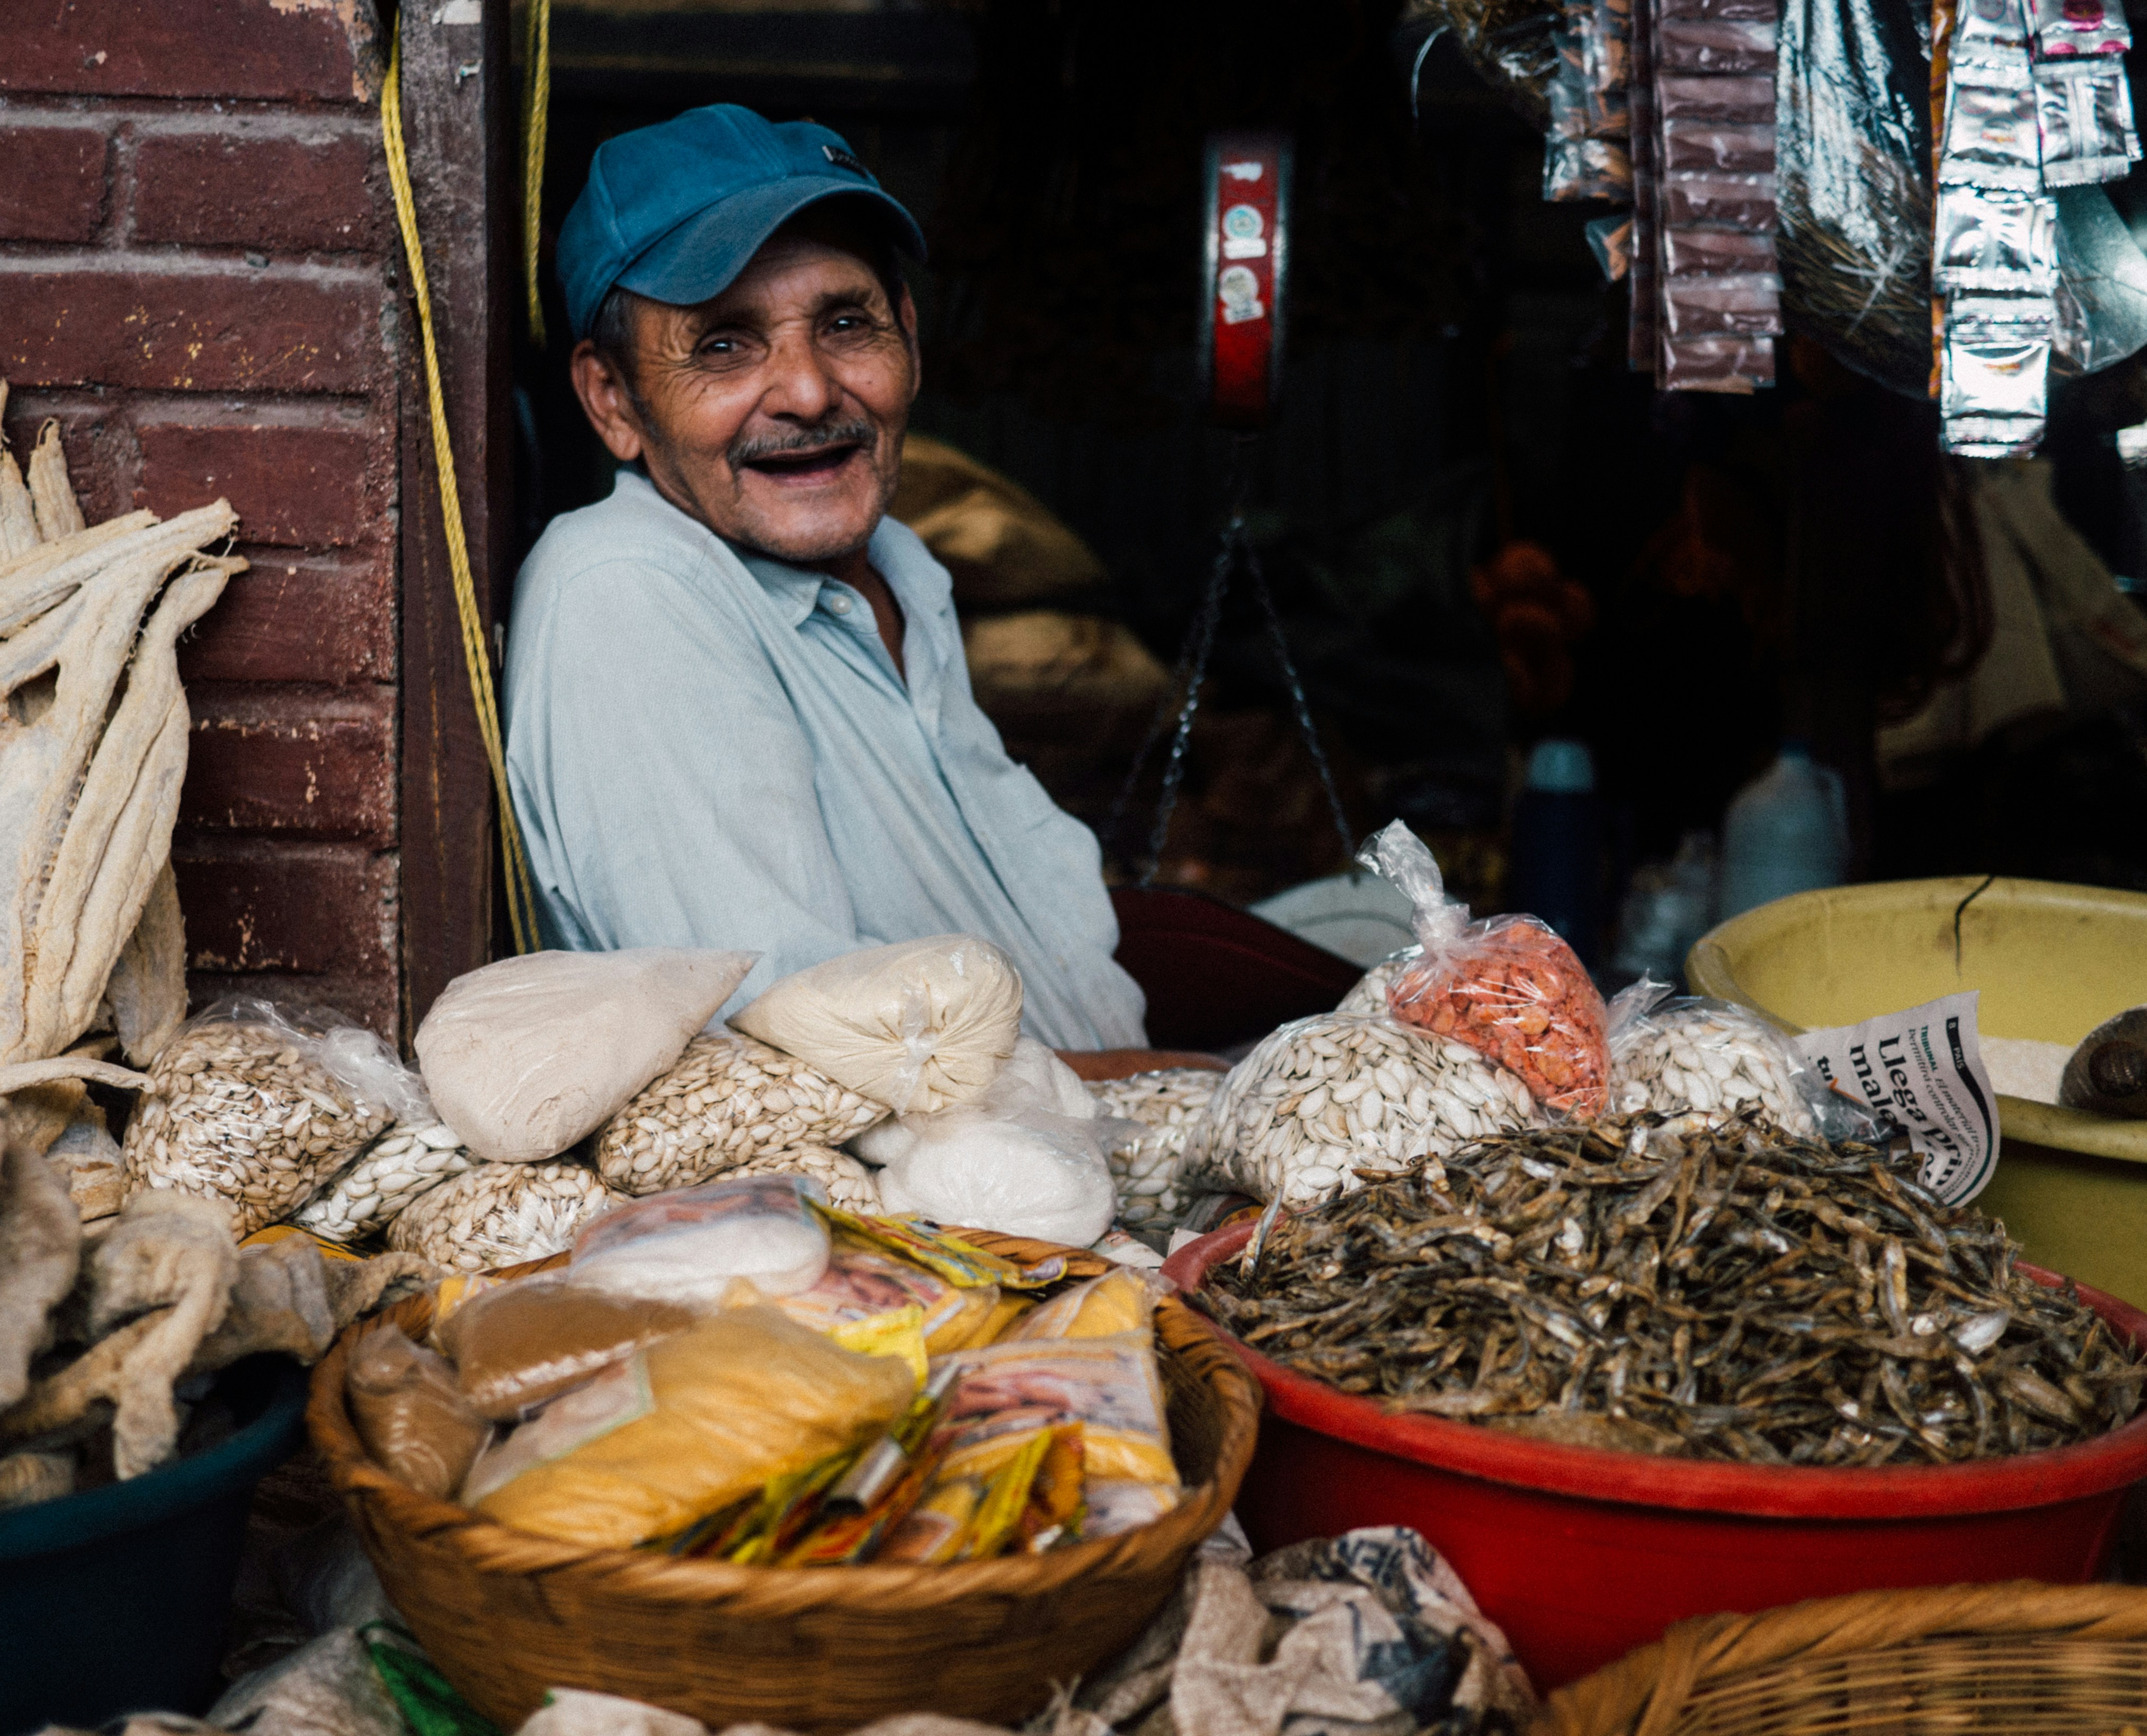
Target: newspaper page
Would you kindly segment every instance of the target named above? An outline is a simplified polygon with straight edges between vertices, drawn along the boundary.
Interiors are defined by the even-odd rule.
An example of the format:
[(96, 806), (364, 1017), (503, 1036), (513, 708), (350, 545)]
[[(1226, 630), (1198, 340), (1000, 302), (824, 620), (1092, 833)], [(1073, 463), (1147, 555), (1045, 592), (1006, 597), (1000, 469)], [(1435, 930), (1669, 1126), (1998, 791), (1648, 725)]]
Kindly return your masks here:
[(1964, 1204), (1980, 1193), (1994, 1171), (2000, 1145), (1995, 1094), (1979, 1053), (1977, 1029), (1978, 992), (1968, 990), (1851, 1026), (1808, 1031), (1791, 1041), (1831, 1088), (1866, 1107), (1903, 1133), (1922, 1158), (1921, 1182), (1948, 1205)]

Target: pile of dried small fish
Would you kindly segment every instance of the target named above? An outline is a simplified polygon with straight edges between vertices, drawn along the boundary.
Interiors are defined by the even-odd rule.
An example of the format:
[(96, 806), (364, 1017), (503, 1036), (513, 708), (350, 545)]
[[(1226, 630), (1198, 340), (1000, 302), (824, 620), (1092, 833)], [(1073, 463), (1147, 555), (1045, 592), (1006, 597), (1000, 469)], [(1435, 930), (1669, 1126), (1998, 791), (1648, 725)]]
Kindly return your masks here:
[(1845, 1466), (1961, 1460), (2071, 1443), (2117, 1427), (2138, 1405), (2147, 1365), (2071, 1292), (2041, 1286), (2015, 1269), (2017, 1244), (1979, 1211), (1942, 1207), (1905, 1167), (1867, 1145), (1799, 1139), (1749, 1113), (1712, 1130), (1679, 1131), (1653, 1113), (1504, 1135), (1274, 1223), (1249, 1273), (1239, 1258), (1216, 1268), (1197, 1299), (1242, 1340), (1295, 1370), (1404, 1410), (1466, 1418), (1569, 1443), (1757, 1463)]

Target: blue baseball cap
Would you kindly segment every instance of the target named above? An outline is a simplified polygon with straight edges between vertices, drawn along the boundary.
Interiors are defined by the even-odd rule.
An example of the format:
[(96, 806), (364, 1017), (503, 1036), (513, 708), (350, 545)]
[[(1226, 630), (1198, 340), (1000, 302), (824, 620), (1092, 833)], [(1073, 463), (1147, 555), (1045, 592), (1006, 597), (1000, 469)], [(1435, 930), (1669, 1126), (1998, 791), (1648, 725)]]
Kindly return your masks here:
[(898, 250), (921, 261), (926, 250), (921, 232), (907, 209), (886, 193), (835, 132), (808, 122), (773, 123), (740, 105), (717, 104), (691, 110), (668, 122), (618, 135), (598, 148), (586, 185), (560, 230), (556, 258), (574, 336), (587, 337), (610, 289), (619, 286), (660, 302), (693, 306), (723, 293), (780, 225), (811, 205), (837, 197), (868, 202)]

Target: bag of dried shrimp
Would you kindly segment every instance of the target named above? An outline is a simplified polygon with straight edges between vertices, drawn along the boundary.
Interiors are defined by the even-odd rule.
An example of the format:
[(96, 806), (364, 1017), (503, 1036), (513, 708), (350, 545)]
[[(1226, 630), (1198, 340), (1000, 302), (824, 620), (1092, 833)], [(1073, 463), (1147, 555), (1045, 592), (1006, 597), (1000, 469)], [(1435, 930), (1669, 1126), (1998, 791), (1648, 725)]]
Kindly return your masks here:
[(1377, 836), (1359, 858), (1412, 899), (1422, 956), (1405, 964), (1388, 986), (1388, 1007), (1394, 1018), (1468, 1045), (1519, 1076), (1537, 1103), (1548, 1109), (1586, 1117), (1604, 1108), (1609, 1073), (1604, 1003), (1573, 949), (1554, 930), (1532, 917), (1509, 914), (1471, 922), (1466, 905), (1447, 898), (1439, 868), (1429, 848), (1398, 820)]

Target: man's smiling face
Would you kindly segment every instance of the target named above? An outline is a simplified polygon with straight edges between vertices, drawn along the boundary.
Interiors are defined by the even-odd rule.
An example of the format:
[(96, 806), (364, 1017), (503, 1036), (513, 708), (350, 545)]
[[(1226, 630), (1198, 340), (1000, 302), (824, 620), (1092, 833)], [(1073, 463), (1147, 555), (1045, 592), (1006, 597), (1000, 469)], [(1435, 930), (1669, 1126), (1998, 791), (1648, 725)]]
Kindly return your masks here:
[(575, 384), (593, 423), (616, 458), (641, 460), (665, 497), (731, 542), (796, 565), (827, 566), (861, 552), (893, 495), (906, 419), (918, 387), (913, 308), (906, 293), (897, 307), (868, 261), (840, 244), (840, 228), (810, 214), (773, 236), (722, 295), (691, 308), (630, 297), (626, 306), (633, 358), (628, 373), (586, 340), (573, 356)]

